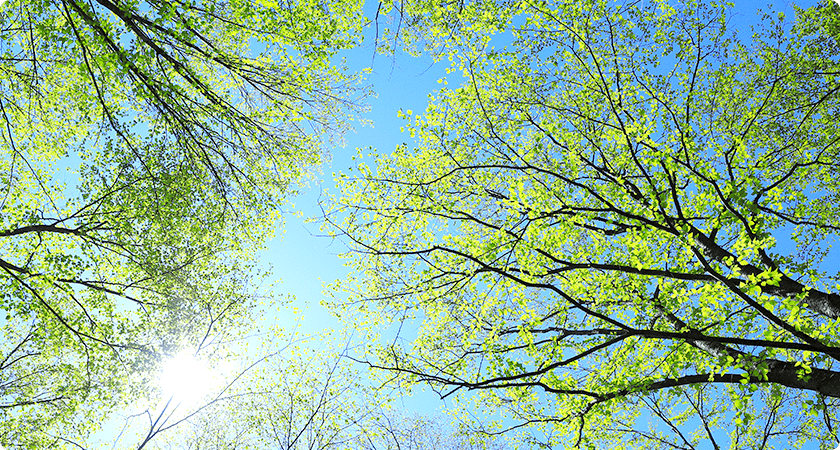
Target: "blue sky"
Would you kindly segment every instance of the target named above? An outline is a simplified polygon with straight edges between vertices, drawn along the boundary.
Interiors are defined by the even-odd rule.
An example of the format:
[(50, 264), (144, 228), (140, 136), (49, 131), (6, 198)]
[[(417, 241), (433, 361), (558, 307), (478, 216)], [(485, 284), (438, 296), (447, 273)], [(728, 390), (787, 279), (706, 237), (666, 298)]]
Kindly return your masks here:
[[(325, 236), (320, 232), (318, 218), (322, 211), (319, 203), (326, 201), (326, 193), (338, 194), (332, 174), (342, 172), (347, 173), (360, 162), (353, 159), (360, 149), (366, 155), (372, 149), (379, 153), (390, 152), (403, 142), (411, 143), (410, 135), (399, 130), (406, 122), (398, 117), (398, 110), (412, 110), (417, 114), (425, 110), (430, 95), (442, 86), (438, 81), (445, 77), (457, 83), (461, 76), (457, 73), (446, 75), (447, 61), (435, 63), (430, 57), (416, 57), (400, 52), (395, 55), (375, 55), (373, 47), (373, 27), (366, 29), (365, 41), (362, 47), (341, 52), (338, 56), (345, 58), (350, 71), (358, 71), (373, 66), (365, 81), (374, 93), (363, 101), (370, 108), (361, 117), (372, 122), (369, 126), (355, 123), (355, 129), (345, 135), (345, 146), (330, 148), (330, 160), (321, 168), (316, 181), (301, 190), (301, 194), (291, 200), (295, 206), (288, 209), (299, 214), (285, 214), (284, 230), (271, 240), (261, 258), (261, 263), (271, 268), (269, 279), (279, 280), (274, 290), (278, 295), (293, 295), (293, 306), (301, 309), (303, 316), (301, 332), (314, 333), (340, 329), (341, 323), (320, 303), (325, 297), (326, 284), (347, 277), (349, 270), (338, 256), (347, 250), (342, 242)], [(443, 403), (432, 393), (418, 393), (413, 397), (400, 400), (407, 409), (416, 409), (425, 414), (434, 414)], [(377, 2), (365, 4), (366, 17), (373, 17)], [(364, 367), (359, 366), (360, 377), (365, 378)]]
[[(346, 146), (331, 148), (331, 159), (320, 170), (317, 181), (302, 189), (301, 194), (291, 200), (295, 205), (288, 210), (299, 212), (300, 216), (286, 214), (285, 231), (272, 239), (261, 261), (272, 266), (273, 276), (282, 280), (276, 291), (294, 295), (299, 303), (309, 305), (308, 313), (313, 322), (329, 321), (329, 315), (319, 304), (323, 296), (323, 283), (346, 277), (348, 270), (337, 256), (346, 250), (342, 243), (323, 236), (317, 223), (306, 221), (318, 217), (321, 213), (319, 201), (325, 200), (324, 191), (337, 194), (332, 177), (333, 172), (346, 172), (358, 163), (351, 158), (357, 154), (357, 148), (364, 150), (371, 148), (387, 153), (401, 143), (410, 141), (408, 134), (399, 132), (404, 122), (396, 116), (399, 109), (423, 111), (428, 103), (428, 95), (439, 88), (438, 80), (444, 76), (445, 63), (434, 64), (429, 58), (416, 58), (401, 53), (394, 61), (383, 55), (376, 55), (374, 69), (367, 80), (376, 96), (365, 99), (371, 110), (362, 116), (373, 121), (372, 125), (358, 126), (346, 135)], [(374, 49), (366, 44), (363, 48), (342, 52), (352, 70), (358, 70), (370, 64)]]

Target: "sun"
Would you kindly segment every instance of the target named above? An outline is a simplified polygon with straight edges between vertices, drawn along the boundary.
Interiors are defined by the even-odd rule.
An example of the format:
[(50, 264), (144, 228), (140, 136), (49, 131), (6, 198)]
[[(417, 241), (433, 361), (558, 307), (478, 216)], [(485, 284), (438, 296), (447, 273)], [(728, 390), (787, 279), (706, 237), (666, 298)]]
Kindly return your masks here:
[(159, 377), (160, 387), (166, 399), (172, 398), (175, 402), (182, 404), (194, 403), (212, 392), (219, 382), (219, 377), (215, 371), (208, 367), (207, 363), (196, 358), (189, 352), (182, 352), (169, 360), (163, 365)]

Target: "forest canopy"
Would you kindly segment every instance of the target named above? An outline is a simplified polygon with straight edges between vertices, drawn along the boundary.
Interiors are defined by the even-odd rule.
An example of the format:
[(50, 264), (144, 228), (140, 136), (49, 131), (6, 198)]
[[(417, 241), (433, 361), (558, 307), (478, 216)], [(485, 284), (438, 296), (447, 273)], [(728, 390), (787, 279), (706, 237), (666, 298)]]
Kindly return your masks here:
[[(840, 254), (833, 248), (840, 233), (840, 149), (837, 118), (840, 111), (840, 6), (831, 1), (778, 8), (705, 1), (481, 0), (426, 2), (147, 0), (0, 1), (0, 448), (93, 448), (103, 433), (112, 448), (420, 449), (487, 450), (552, 448), (737, 449), (836, 448), (840, 391)], [(341, 146), (352, 122), (368, 123), (364, 103), (389, 85), (364, 86), (375, 65), (392, 74), (414, 57), (445, 75), (421, 112), (400, 109), (404, 135), (386, 125), (377, 132), (406, 143), (359, 154), (350, 173), (336, 175), (336, 191), (307, 207), (318, 212), (325, 231), (347, 246), (349, 273), (328, 288), (326, 305), (345, 329), (307, 333), (300, 307), (322, 298), (299, 299), (259, 288), (269, 274), (259, 253), (282, 225), (284, 212), (303, 212), (289, 201), (336, 156), (351, 152)], [(197, 399), (163, 391), (160, 372), (201, 363), (223, 381), (201, 388)], [(430, 389), (450, 407), (454, 422), (404, 407), (403, 394)], [(396, 101), (409, 103), (418, 86), (404, 84)], [(361, 48), (366, 62), (341, 60)]]
[(252, 286), (261, 278), (253, 255), (276, 230), (281, 205), (326, 157), (326, 144), (341, 137), (362, 93), (353, 76), (330, 62), (336, 51), (356, 44), (362, 21), (355, 2), (269, 4), (246, 1), (8, 1), (0, 8), (0, 284), (2, 291), (0, 331), (0, 444), (12, 448), (47, 448), (66, 438), (94, 431), (108, 413), (150, 389), (156, 366), (188, 345), (201, 349), (246, 326), (255, 303)]
[(474, 429), (488, 433), (518, 429), (525, 443), (540, 448), (793, 448), (820, 444), (834, 449), (840, 394), (840, 256), (832, 248), (840, 232), (838, 142), (840, 8), (831, 2), (795, 10), (794, 17), (767, 13), (751, 30), (736, 27), (740, 6), (711, 2), (481, 1), (448, 3), (445, 8), (415, 3), (401, 10), (408, 44), (452, 60), (450, 71), (463, 74), (464, 82), (436, 93), (423, 113), (404, 112), (405, 128), (415, 140), (360, 167), (361, 175), (345, 175), (331, 212), (331, 231), (348, 242), (356, 277), (338, 284), (354, 294), (334, 306), (377, 332), (398, 329), (398, 336), (376, 341), (360, 359), (397, 384), (430, 386), (443, 396), (471, 400), (464, 409), (504, 413), (495, 427), (477, 421)]

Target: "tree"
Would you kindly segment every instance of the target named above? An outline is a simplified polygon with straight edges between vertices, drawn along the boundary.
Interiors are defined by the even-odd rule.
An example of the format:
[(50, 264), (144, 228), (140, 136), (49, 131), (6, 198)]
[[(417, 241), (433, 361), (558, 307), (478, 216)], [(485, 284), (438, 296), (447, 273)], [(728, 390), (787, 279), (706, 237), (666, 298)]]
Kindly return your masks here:
[(88, 433), (104, 413), (143, 389), (151, 368), (189, 342), (198, 345), (230, 332), (237, 321), (246, 320), (252, 300), (254, 251), (273, 233), (280, 206), (324, 156), (321, 144), (341, 134), (354, 107), (355, 78), (330, 62), (336, 51), (354, 43), (361, 25), (356, 2), (270, 2), (193, 0), (179, 1), (5, 1), (0, 9), (0, 233), (0, 276), (3, 344), (0, 348), (0, 444), (8, 448), (49, 447), (59, 435)]
[(502, 450), (507, 448), (502, 438), (489, 439), (485, 436), (483, 440), (476, 439), (475, 435), (467, 434), (448, 425), (440, 417), (432, 416), (424, 416), (417, 413), (410, 415), (392, 409), (378, 416), (367, 425), (365, 432), (358, 437), (355, 443), (351, 448), (355, 450), (418, 450), (429, 449), (454, 450)]
[(452, 58), (452, 70), (464, 74), (462, 86), (437, 92), (423, 115), (403, 112), (416, 146), (404, 145), (360, 168), (360, 176), (342, 176), (342, 196), (335, 199), (327, 217), (330, 230), (348, 243), (356, 277), (341, 285), (352, 297), (334, 303), (342, 315), (377, 330), (399, 330), (397, 338), (373, 347), (363, 358), (400, 384), (429, 384), (443, 396), (472, 394), (480, 409), (505, 411), (508, 421), (476, 430), (491, 433), (522, 428), (529, 443), (547, 448), (760, 448), (835, 447), (840, 396), (840, 275), (832, 243), (840, 234), (838, 143), (840, 8), (829, 2), (796, 11), (793, 23), (781, 14), (762, 14), (751, 36), (730, 26), (736, 10), (718, 3), (514, 1), (450, 2), (440, 8), (418, 2), (396, 11), (413, 48)]
[[(112, 444), (121, 448), (152, 449), (158, 448), (203, 449), (224, 449), (245, 447), (251, 449), (341, 449), (355, 437), (362, 425), (370, 421), (379, 410), (382, 401), (369, 395), (371, 391), (363, 386), (353, 370), (335, 350), (323, 346), (331, 340), (329, 335), (304, 336), (278, 327), (272, 327), (264, 332), (251, 335), (237, 343), (223, 343), (206, 363), (214, 366), (213, 372), (221, 373), (221, 379), (198, 398), (188, 399), (178, 397), (178, 393), (156, 398), (147, 408), (141, 407), (127, 417), (119, 440)], [(230, 366), (225, 370), (220, 370), (221, 365)]]
[(329, 344), (337, 336), (328, 334), (308, 336), (286, 333), (280, 329), (273, 329), (258, 338), (260, 349), (270, 353), (249, 362), (246, 350), (228, 348), (226, 352), (237, 357), (224, 356), (224, 362), (245, 361), (244, 365), (229, 372), (227, 379), (192, 405), (175, 405), (179, 399), (171, 399), (152, 409), (128, 416), (125, 429), (136, 428), (137, 422), (146, 422), (138, 436), (132, 437), (126, 431), (114, 445), (124, 448), (149, 449), (227, 449), (234, 448), (298, 450), (418, 450), (431, 448), (445, 450), (500, 450), (504, 448), (501, 439), (472, 442), (436, 417), (406, 414), (395, 405), (396, 396), (387, 389), (376, 389), (359, 376), (359, 371), (345, 358), (346, 348), (333, 349)]

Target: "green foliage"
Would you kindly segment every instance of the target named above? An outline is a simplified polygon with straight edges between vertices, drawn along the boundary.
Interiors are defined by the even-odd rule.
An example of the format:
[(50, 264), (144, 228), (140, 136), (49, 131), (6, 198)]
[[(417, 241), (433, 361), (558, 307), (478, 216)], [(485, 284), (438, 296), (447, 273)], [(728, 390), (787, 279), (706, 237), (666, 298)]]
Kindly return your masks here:
[[(501, 450), (505, 449), (503, 439), (477, 439), (463, 435), (437, 417), (401, 413), (393, 391), (372, 386), (359, 376), (359, 367), (346, 357), (345, 350), (330, 348), (338, 335), (326, 333), (312, 336), (289, 334), (279, 329), (273, 329), (259, 337), (260, 350), (265, 356), (255, 359), (240, 347), (219, 361), (229, 365), (236, 360), (235, 369), (227, 371), (227, 380), (194, 405), (173, 406), (174, 402), (128, 418), (127, 422), (143, 422), (144, 416), (161, 418), (149, 421), (148, 432), (141, 426), (137, 449), (195, 448), (221, 450), (230, 448), (302, 450), (421, 450), (433, 448), (443, 450)], [(134, 442), (124, 435), (116, 444), (125, 447)]]
[(321, 2), (111, 1), (6, 1), (0, 8), (0, 293), (0, 362), (0, 444), (8, 448), (46, 448), (66, 437), (89, 434), (107, 412), (147, 389), (149, 372), (163, 356), (174, 354), (186, 343), (235, 332), (233, 325), (249, 318), (255, 274), (253, 255), (277, 225), (279, 207), (323, 157), (322, 143), (340, 136), (354, 107), (355, 79), (329, 62), (337, 50), (356, 44), (361, 25), (356, 2)]
[(409, 47), (449, 58), (466, 80), (460, 88), (440, 90), (421, 116), (405, 112), (406, 127), (418, 146), (403, 146), (375, 160), (375, 169), (362, 165), (360, 177), (340, 177), (344, 194), (332, 204), (331, 231), (346, 238), (358, 278), (341, 284), (353, 296), (335, 307), (349, 320), (380, 331), (395, 321), (405, 326), (394, 345), (372, 346), (367, 361), (404, 384), (427, 383), (444, 396), (476, 390), (476, 408), (505, 411), (500, 427), (529, 425), (523, 434), (528, 444), (574, 448), (695, 448), (711, 440), (716, 448), (797, 448), (817, 442), (832, 449), (840, 395), (840, 275), (831, 246), (840, 231), (838, 116), (840, 105), (836, 27), (838, 8), (831, 2), (797, 12), (794, 23), (780, 16), (763, 16), (751, 39), (728, 29), (732, 6), (713, 3), (572, 1), (502, 2), (450, 2), (445, 9), (419, 1), (391, 13)]

